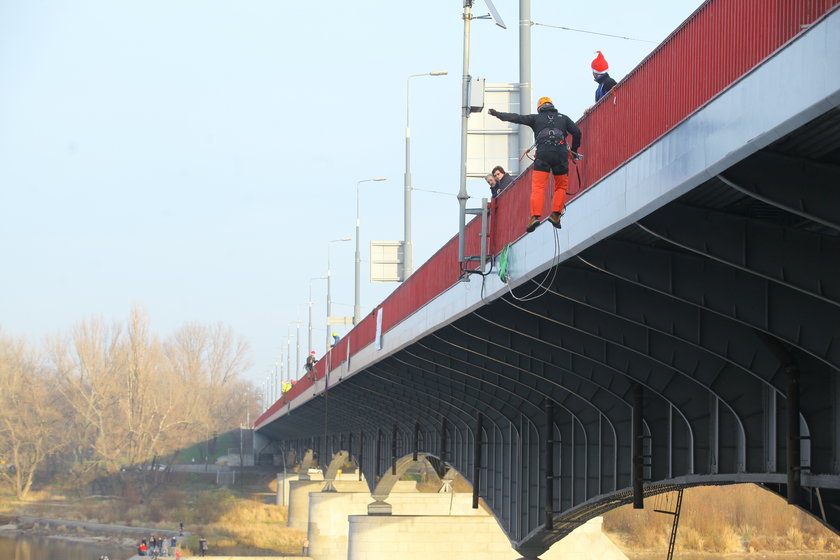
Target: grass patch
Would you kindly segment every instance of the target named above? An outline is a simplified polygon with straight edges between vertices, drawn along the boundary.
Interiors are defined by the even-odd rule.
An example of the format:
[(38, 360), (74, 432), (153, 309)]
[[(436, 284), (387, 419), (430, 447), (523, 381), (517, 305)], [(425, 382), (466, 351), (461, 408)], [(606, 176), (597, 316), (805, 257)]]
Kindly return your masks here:
[[(753, 484), (687, 488), (684, 493), (681, 515), (676, 544), (676, 550), (720, 553), (761, 552), (791, 552), (795, 551), (830, 552), (840, 551), (840, 538), (808, 514), (788, 504), (780, 497)], [(645, 499), (645, 510), (634, 510), (630, 504), (604, 514), (604, 530), (629, 552), (666, 548), (672, 525), (672, 516), (656, 513), (653, 509), (673, 510), (673, 499), (669, 504), (664, 496)]]

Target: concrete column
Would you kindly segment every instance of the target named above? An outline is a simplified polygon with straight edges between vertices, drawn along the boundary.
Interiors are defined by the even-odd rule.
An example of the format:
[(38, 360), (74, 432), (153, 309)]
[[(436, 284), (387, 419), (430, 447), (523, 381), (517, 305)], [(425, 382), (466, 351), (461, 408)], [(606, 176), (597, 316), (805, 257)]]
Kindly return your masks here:
[(367, 510), (367, 504), (371, 501), (370, 492), (347, 492), (343, 493), (335, 492), (318, 492), (310, 494), (308, 539), (310, 543), (309, 556), (314, 560), (339, 560), (347, 558), (348, 536), (348, 515), (364, 515)]
[[(511, 546), (509, 541), (493, 517), (486, 514), (478, 516), (366, 516), (350, 515), (349, 520), (348, 560), (390, 560), (394, 558), (421, 557), (425, 560), (514, 560), (522, 558)], [(606, 537), (601, 533), (601, 518), (596, 518), (581, 526), (540, 556), (542, 560), (567, 560), (571, 558), (586, 560), (627, 560), (626, 556)], [(539, 560), (529, 556), (526, 560)]]
[[(326, 483), (322, 480), (315, 481), (309, 480), (305, 481), (294, 481), (290, 483), (288, 527), (307, 532), (310, 519), (310, 495), (315, 494), (321, 494)], [(334, 490), (326, 494), (352, 492), (357, 493), (361, 490), (370, 499), (369, 491), (366, 482), (354, 479), (348, 480), (337, 479), (333, 483)]]
[(354, 516), (349, 517), (348, 560), (392, 560), (396, 558), (422, 558), (426, 560), (513, 560), (520, 557), (513, 549), (493, 517), (487, 516)]
[[(327, 493), (315, 492), (310, 494), (309, 525), (310, 557), (314, 560), (342, 560), (347, 558), (349, 529), (348, 516), (365, 515), (372, 498), (369, 492), (351, 493)], [(391, 493), (387, 501), (395, 515), (429, 515), (446, 516), (450, 515), (489, 516), (485, 509), (472, 510), (471, 505), (471, 495), (464, 493), (419, 493), (406, 487), (409, 491)]]
[(277, 486), (276, 505), (280, 506), (289, 504), (290, 486), (290, 482), (299, 480), (299, 475), (295, 473), (288, 473), (284, 480), (282, 473), (277, 473)]
[(319, 492), (324, 485), (324, 481), (304, 480), (297, 480), (289, 482), (289, 492), (288, 527), (302, 531), (306, 531), (309, 519), (309, 494), (313, 492)]

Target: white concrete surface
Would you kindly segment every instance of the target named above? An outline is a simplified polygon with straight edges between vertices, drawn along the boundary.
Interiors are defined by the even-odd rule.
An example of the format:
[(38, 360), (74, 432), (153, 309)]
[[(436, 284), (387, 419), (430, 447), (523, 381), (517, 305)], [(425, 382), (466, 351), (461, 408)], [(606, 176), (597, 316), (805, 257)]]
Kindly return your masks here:
[[(354, 515), (349, 518), (348, 560), (392, 560), (396, 558), (422, 558), (426, 560), (515, 560), (520, 558), (492, 516), (358, 516)], [(540, 556), (541, 560), (627, 560), (626, 556), (601, 532), (601, 518), (596, 518), (585, 524), (557, 543), (546, 553)]]

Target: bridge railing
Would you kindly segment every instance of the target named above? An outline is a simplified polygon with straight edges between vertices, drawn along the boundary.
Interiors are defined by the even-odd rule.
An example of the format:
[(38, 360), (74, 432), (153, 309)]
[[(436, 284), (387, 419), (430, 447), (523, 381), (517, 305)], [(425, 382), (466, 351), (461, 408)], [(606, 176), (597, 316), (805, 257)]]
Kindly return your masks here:
[[(583, 134), (581, 149), (585, 159), (570, 167), (570, 199), (596, 184), (687, 118), (816, 21), (837, 7), (840, 0), (763, 0), (757, 3), (738, 0), (708, 0), (691, 15), (578, 122)], [(323, 358), (316, 366), (316, 379), (324, 378), (328, 360), (332, 371), (346, 361), (349, 346), (351, 355), (375, 341), (376, 313), (382, 308), (382, 331), (386, 332), (456, 283), (461, 274), (458, 258), (458, 241), (456, 235), (357, 325), (333, 350), (329, 360)], [(503, 246), (523, 236), (528, 212), (531, 168), (491, 204), (490, 254), (497, 254)], [(257, 420), (256, 426), (312, 386), (312, 382), (304, 378)], [(466, 254), (478, 254), (480, 220), (472, 220), (466, 227)]]

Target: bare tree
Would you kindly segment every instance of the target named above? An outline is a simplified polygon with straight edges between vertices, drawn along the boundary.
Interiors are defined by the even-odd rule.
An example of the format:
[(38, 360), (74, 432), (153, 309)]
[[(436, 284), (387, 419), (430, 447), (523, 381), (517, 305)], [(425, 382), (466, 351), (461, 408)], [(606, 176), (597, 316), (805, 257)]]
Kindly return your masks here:
[(165, 352), (174, 376), (188, 391), (182, 404), (196, 422), (198, 428), (207, 434), (237, 425), (228, 414), (222, 414), (235, 390), (242, 387), (238, 385), (239, 377), (249, 365), (247, 360), (248, 344), (241, 339), (236, 337), (231, 328), (218, 325), (210, 327), (197, 324), (186, 324), (173, 335), (165, 345)]
[(0, 481), (11, 487), (19, 499), (25, 498), (30, 490), (35, 476), (49, 455), (59, 450), (66, 444), (64, 412), (61, 399), (50, 389), (55, 385), (49, 371), (40, 367), (34, 353), (22, 342), (6, 337), (0, 331), (0, 460)]
[(117, 471), (122, 464), (137, 464), (207, 438), (211, 432), (221, 432), (240, 425), (258, 402), (255, 388), (238, 378), (247, 366), (247, 344), (226, 327), (187, 324), (163, 343), (151, 332), (147, 312), (136, 306), (131, 310), (127, 323), (106, 324), (101, 318), (90, 318), (73, 327), (68, 334), (53, 337), (47, 345), (54, 381), (50, 383), (51, 392), (69, 413), (65, 430), (73, 458), (71, 471), (80, 484), (102, 474)]
[(122, 326), (116, 323), (108, 327), (101, 318), (92, 318), (73, 327), (69, 337), (56, 339), (53, 343), (50, 354), (55, 368), (60, 377), (57, 387), (74, 413), (73, 422), (77, 460), (89, 474), (97, 474), (102, 471), (116, 470), (123, 451), (123, 442), (120, 436), (120, 380), (127, 368), (128, 361)]

